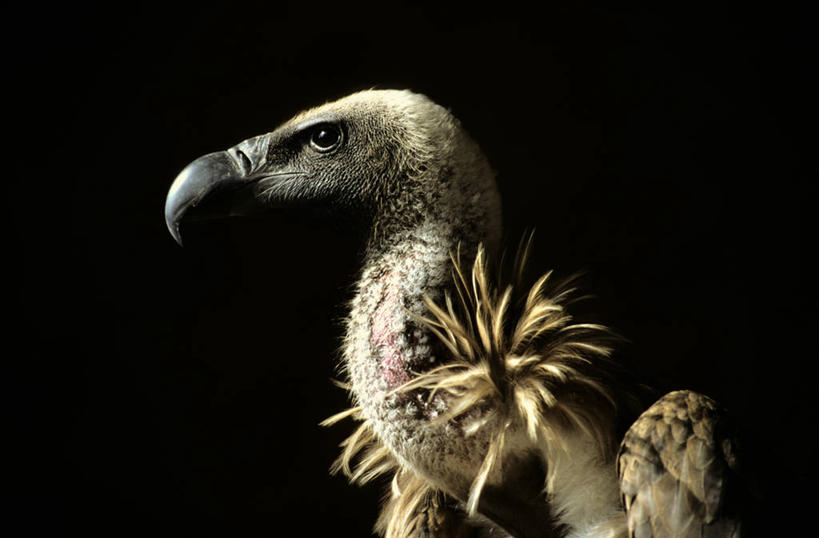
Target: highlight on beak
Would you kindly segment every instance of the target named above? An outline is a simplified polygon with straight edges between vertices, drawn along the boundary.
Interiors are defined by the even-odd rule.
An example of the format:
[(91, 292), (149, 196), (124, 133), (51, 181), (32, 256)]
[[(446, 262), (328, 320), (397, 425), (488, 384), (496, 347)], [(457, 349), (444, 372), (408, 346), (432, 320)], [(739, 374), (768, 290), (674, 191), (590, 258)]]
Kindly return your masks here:
[(273, 134), (269, 133), (248, 139), (225, 151), (208, 154), (193, 161), (177, 176), (168, 193), (165, 206), (165, 220), (171, 234), (181, 246), (181, 225), (184, 220), (201, 220), (239, 216), (258, 215), (268, 212), (275, 204), (264, 192), (273, 184), (302, 174), (286, 169), (271, 169), (267, 156)]
[[(172, 184), (166, 198), (165, 215), (166, 224), (173, 238), (182, 246), (181, 224), (185, 216), (195, 212), (198, 218), (215, 218), (236, 215), (247, 215), (256, 214), (267, 209), (267, 205), (257, 198), (255, 186), (258, 181), (278, 175), (268, 170), (267, 155), (272, 139), (273, 133), (267, 133), (243, 141), (228, 150), (207, 154), (191, 162), (185, 169), (181, 171)], [(231, 193), (223, 197), (224, 193)]]
[(165, 218), (167, 226), (171, 234), (178, 243), (182, 245), (180, 225), (183, 218), (187, 212), (215, 194), (231, 187), (237, 187), (247, 182), (247, 178), (236, 162), (226, 150), (209, 154), (196, 159), (180, 172), (171, 186), (166, 199), (165, 210)]

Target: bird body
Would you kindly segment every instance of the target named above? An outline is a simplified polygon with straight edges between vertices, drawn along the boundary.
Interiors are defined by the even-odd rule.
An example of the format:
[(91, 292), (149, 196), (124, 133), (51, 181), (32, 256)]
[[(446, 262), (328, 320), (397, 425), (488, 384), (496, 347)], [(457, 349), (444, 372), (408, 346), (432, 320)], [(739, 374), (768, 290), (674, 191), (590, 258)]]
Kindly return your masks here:
[(574, 290), (546, 274), (529, 287), (521, 281), (529, 244), (520, 250), (515, 279), (507, 283), (497, 278), (490, 265), (501, 251), (501, 205), (491, 168), (481, 150), (449, 112), (421, 95), (406, 91), (363, 91), (298, 115), (274, 131), (194, 161), (176, 179), (165, 203), (169, 231), (179, 240), (181, 219), (230, 190), (232, 207), (245, 211), (295, 205), (317, 205), (358, 218), (368, 231), (363, 266), (350, 307), (342, 353), (354, 407), (328, 420), (328, 425), (349, 416), (361, 422), (334, 467), (359, 483), (390, 473), (393, 485), (376, 527), (385, 536), (664, 536), (691, 535), (738, 536), (738, 522), (724, 519), (724, 491), (734, 461), (729, 439), (717, 436), (718, 411), (711, 400), (691, 392), (671, 393), (640, 417), (621, 441), (617, 424), (639, 405), (611, 355), (613, 338), (604, 327), (574, 322), (566, 310)]

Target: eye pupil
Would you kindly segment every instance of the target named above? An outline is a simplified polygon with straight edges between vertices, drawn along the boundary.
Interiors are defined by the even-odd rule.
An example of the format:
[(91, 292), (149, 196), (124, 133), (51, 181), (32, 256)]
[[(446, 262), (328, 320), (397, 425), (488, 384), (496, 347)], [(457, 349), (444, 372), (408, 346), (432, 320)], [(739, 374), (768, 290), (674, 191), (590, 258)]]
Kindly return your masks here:
[(330, 125), (324, 125), (314, 129), (309, 140), (311, 144), (317, 151), (328, 151), (333, 149), (338, 146), (341, 140), (341, 134), (337, 127)]

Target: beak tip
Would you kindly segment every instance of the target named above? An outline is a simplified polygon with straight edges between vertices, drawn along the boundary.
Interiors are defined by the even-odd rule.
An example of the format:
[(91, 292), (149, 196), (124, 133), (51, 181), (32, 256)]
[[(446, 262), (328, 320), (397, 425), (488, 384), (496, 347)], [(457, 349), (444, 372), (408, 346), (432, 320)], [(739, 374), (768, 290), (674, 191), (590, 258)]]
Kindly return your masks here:
[(183, 241), (182, 238), (181, 233), (179, 230), (179, 226), (177, 225), (176, 224), (175, 228), (170, 230), (173, 238), (180, 247), (184, 247)]
[(181, 171), (173, 182), (166, 196), (165, 209), (165, 220), (169, 233), (179, 245), (183, 245), (182, 236), (180, 228), (188, 211), (211, 197), (215, 193), (240, 187), (247, 184), (253, 180), (242, 173), (233, 157), (226, 150), (205, 155), (192, 162)]
[(181, 212), (177, 206), (177, 204), (173, 197), (170, 194), (166, 202), (165, 213), (165, 222), (168, 230), (175, 241), (181, 246), (183, 246), (181, 232), (180, 228)]

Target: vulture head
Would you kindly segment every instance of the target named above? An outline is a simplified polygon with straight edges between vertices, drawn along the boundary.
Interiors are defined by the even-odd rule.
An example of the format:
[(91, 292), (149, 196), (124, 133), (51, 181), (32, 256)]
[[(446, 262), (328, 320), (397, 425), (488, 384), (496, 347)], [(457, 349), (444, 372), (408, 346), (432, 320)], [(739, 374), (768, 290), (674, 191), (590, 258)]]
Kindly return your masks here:
[[(173, 182), (164, 208), (170, 234), (181, 244), (184, 219), (197, 214), (243, 215), (289, 207), (317, 207), (362, 221), (367, 231), (363, 264), (347, 319), (342, 358), (354, 407), (331, 420), (350, 416), (361, 424), (346, 443), (336, 467), (359, 483), (389, 472), (393, 477), (391, 491), (376, 528), (388, 536), (460, 536), (477, 526), (517, 536), (600, 535), (626, 528), (617, 471), (617, 413), (634, 401), (618, 384), (609, 360), (608, 333), (600, 326), (573, 323), (564, 307), (570, 290), (550, 286), (548, 274), (527, 289), (492, 281), (487, 261), (501, 249), (501, 209), (494, 174), (482, 152), (448, 110), (410, 91), (373, 90), (360, 92), (299, 114), (273, 131), (192, 161)], [(647, 455), (629, 459), (626, 474), (643, 477), (658, 464)], [(637, 482), (625, 503), (640, 508), (641, 482)], [(651, 511), (643, 508), (635, 518), (638, 525)]]
[(370, 251), (386, 247), (404, 232), (416, 229), (424, 222), (437, 221), (464, 243), (497, 242), (500, 234), (500, 202), (489, 165), (479, 148), (448, 111), (421, 95), (407, 91), (382, 90), (360, 92), (299, 114), (272, 132), (248, 139), (225, 151), (209, 154), (193, 162), (176, 178), (167, 197), (165, 216), (171, 234), (181, 243), (180, 223), (196, 206), (204, 206), (208, 212), (221, 211), (235, 215), (293, 206), (318, 206), (362, 220), (371, 232)]

